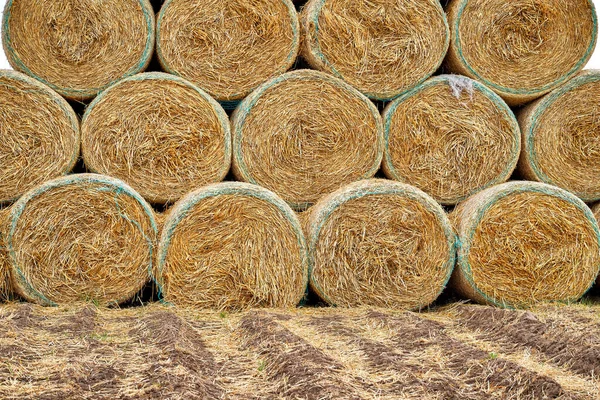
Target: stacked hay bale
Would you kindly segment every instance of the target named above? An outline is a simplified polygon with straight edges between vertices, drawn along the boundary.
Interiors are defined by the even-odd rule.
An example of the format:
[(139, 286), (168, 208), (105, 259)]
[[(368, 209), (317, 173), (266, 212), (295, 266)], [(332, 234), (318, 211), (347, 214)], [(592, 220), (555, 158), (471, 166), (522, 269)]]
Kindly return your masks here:
[(518, 162), (520, 150), (520, 130), (514, 115), (502, 99), (485, 86), (468, 78), (449, 75), (443, 75), (431, 79), (390, 103), (384, 113), (385, 154), (383, 168), (389, 178), (408, 183), (420, 188), (444, 205), (454, 205), (478, 191), (493, 185), (505, 182), (510, 177)]
[(167, 0), (162, 7), (157, 19), (157, 55), (163, 70), (181, 76), (193, 82), (216, 99), (223, 102), (233, 102), (241, 100), (259, 85), (275, 76), (285, 72), (292, 66), (298, 53), (300, 38), (298, 18), (292, 0)]
[(158, 260), (155, 270), (155, 276), (165, 300), (177, 305), (224, 310), (240, 310), (253, 307), (295, 307), (305, 294), (308, 277), (306, 246), (300, 223), (291, 208), (275, 194), (258, 186), (242, 183), (222, 183), (204, 187), (186, 196), (176, 203), (166, 216), (158, 248)]
[(323, 73), (307, 70), (298, 70), (278, 77), (260, 86), (238, 106), (232, 117), (233, 151), (233, 171), (237, 179), (263, 186), (277, 193), (295, 209), (302, 210), (315, 203), (320, 197), (354, 181), (373, 177), (379, 168), (383, 154), (383, 128), (381, 118), (375, 106), (364, 96), (343, 81)]
[(80, 132), (78, 118), (69, 104), (51, 89), (39, 82), (21, 73), (14, 71), (0, 71), (0, 131), (1, 135), (0, 146), (0, 204), (7, 204), (14, 201), (27, 191), (45, 181), (64, 175), (72, 170), (77, 160), (80, 144)]
[(207, 94), (191, 83), (175, 76), (162, 73), (144, 73), (122, 80), (99, 95), (87, 108), (82, 121), (82, 154), (86, 165), (91, 171), (112, 176), (123, 180), (129, 184), (151, 203), (171, 203), (200, 186), (222, 180), (229, 171), (231, 160), (231, 142), (228, 116), (220, 105)]
[(352, 0), (310, 0), (303, 8), (301, 19), (304, 37), (302, 54), (312, 67), (332, 74), (346, 81), (371, 98), (382, 100), (392, 99), (425, 80), (435, 72), (442, 63), (449, 44), (449, 31), (445, 14), (438, 0), (411, 0), (402, 2), (385, 0), (374, 1)]
[(99, 91), (121, 78), (144, 70), (150, 62), (155, 42), (155, 23), (153, 9), (148, 0), (76, 0), (42, 2), (35, 0), (8, 0), (5, 7), (2, 32), (5, 52), (10, 64), (16, 69), (34, 77), (69, 99), (86, 100), (95, 96)]
[(305, 229), (308, 243), (310, 266), (310, 286), (328, 304), (346, 307), (367, 305), (400, 309), (422, 309), (434, 301), (443, 290), (451, 275), (455, 260), (455, 236), (449, 221), (441, 206), (423, 192), (409, 185), (383, 180), (367, 180), (351, 184), (321, 199), (305, 216)]
[(598, 33), (597, 18), (592, 0), (511, 0), (450, 0), (447, 9), (451, 38), (446, 64), (450, 71), (469, 76), (482, 82), (498, 93), (511, 105), (520, 105), (535, 99), (564, 84), (583, 68), (593, 53)]
[(521, 174), (527, 179), (548, 183), (568, 190), (587, 202), (594, 202), (600, 200), (600, 124), (600, 71), (583, 71), (567, 84), (523, 109), (519, 115), (523, 139), (522, 155), (519, 166)]
[(600, 230), (592, 212), (582, 201), (569, 192), (546, 184), (526, 182), (511, 182), (482, 191), (458, 206), (451, 216), (459, 236), (458, 258), (452, 285), (459, 293), (478, 302), (504, 307), (525, 307), (541, 301), (576, 301), (587, 292), (598, 276), (600, 265)]
[(30, 301), (45, 305), (52, 305), (77, 301), (93, 301), (101, 305), (119, 304), (130, 299), (149, 281), (157, 230), (152, 209), (134, 190), (121, 181), (96, 174), (79, 174), (55, 179), (31, 190), (11, 207), (4, 239), (9, 259), (13, 288), (21, 296)]
[(0, 211), (0, 301), (5, 301), (9, 299), (12, 293), (11, 286), (10, 265), (4, 242), (4, 238), (6, 234), (6, 230), (9, 213), (9, 208), (2, 208)]

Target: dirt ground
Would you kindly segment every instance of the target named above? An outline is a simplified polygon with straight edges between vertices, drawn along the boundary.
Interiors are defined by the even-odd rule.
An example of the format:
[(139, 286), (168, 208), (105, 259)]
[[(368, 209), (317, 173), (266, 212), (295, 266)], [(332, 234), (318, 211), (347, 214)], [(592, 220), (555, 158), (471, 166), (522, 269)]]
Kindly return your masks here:
[(462, 399), (600, 399), (600, 305), (546, 306), (530, 311), (510, 311), (465, 304), (454, 304), (432, 311), (417, 313), (370, 309), (350, 310), (333, 309), (257, 310), (239, 314), (192, 312), (156, 304), (119, 310), (101, 309), (85, 304), (63, 308), (44, 308), (22, 303), (0, 305), (0, 399)]

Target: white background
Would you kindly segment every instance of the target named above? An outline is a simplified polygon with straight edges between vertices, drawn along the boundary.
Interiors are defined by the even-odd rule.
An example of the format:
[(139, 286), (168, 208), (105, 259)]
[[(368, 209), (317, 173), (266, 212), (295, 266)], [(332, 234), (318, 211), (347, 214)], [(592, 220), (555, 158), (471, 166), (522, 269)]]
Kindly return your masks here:
[[(600, 69), (600, 45), (598, 45), (594, 54), (593, 55), (586, 68), (589, 69)], [(6, 60), (3, 50), (0, 49), (0, 69), (4, 69), (11, 68), (9, 64)], [(597, 11), (597, 13), (600, 8), (600, 0), (593, 0), (595, 4)], [(0, 0), (0, 9), (3, 11), (6, 0)], [(52, 0), (46, 0), (49, 1), (54, 1)], [(563, 0), (568, 1), (570, 0)]]

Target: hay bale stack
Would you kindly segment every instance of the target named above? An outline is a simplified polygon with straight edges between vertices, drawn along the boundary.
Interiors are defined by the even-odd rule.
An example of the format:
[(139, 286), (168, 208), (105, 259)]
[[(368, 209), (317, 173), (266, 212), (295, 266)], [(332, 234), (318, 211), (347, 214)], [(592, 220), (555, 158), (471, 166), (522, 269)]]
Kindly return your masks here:
[(525, 108), (519, 113), (519, 120), (523, 137), (523, 147), (519, 167), (520, 172), (526, 179), (544, 182), (563, 188), (575, 194), (586, 202), (592, 202), (600, 200), (600, 128), (600, 70), (583, 72), (564, 86)]
[(308, 277), (308, 266), (305, 241), (298, 218), (287, 204), (272, 192), (254, 185), (230, 182), (206, 186), (182, 198), (167, 214), (158, 247), (158, 260), (154, 275), (165, 300), (181, 306), (190, 306), (204, 309), (241, 310), (253, 307), (295, 307), (305, 294)]
[(27, 300), (45, 305), (86, 300), (102, 305), (118, 304), (127, 301), (137, 293), (149, 279), (157, 231), (152, 209), (134, 190), (119, 180), (94, 174), (80, 174), (55, 179), (31, 190), (12, 206), (6, 238), (6, 247), (9, 254), (15, 291)]
[(398, 96), (423, 81), (434, 73), (442, 63), (449, 44), (449, 30), (445, 14), (438, 0), (410, 0), (406, 1), (384, 0), (369, 1), (357, 0), (310, 0), (303, 8), (301, 19), (304, 37), (302, 54), (312, 67), (332, 74), (343, 79), (370, 97), (379, 100), (388, 100)]
[(157, 20), (157, 56), (164, 70), (183, 77), (191, 81), (220, 101), (235, 101), (240, 100), (265, 81), (288, 70), (293, 65), (298, 52), (300, 39), (298, 18), (292, 0), (167, 0), (162, 7)]
[(592, 54), (597, 40), (597, 18), (592, 0), (450, 0), (447, 10), (451, 33), (451, 41), (446, 63), (450, 71), (469, 76), (482, 82), (502, 96), (511, 105), (519, 105), (538, 98), (566, 82), (585, 66)]
[(19, 72), (5, 70), (0, 72), (0, 166), (0, 203), (11, 203), (28, 190), (45, 181), (70, 172), (76, 163), (79, 152), (80, 142), (79, 121), (71, 106), (50, 88)]
[(590, 288), (598, 275), (600, 264), (600, 233), (597, 222), (589, 208), (578, 198), (566, 191), (546, 184), (526, 182), (510, 182), (480, 192), (457, 207), (451, 216), (459, 236), (460, 246), (458, 252), (457, 267), (453, 276), (452, 285), (459, 293), (478, 302), (504, 307), (526, 307), (542, 301), (576, 301)]
[(372, 306), (414, 310), (424, 308), (439, 296), (449, 279), (455, 262), (455, 236), (445, 212), (436, 202), (423, 192), (409, 185), (385, 180), (366, 180), (351, 184), (320, 200), (310, 211), (305, 224), (311, 272), (310, 284), (314, 291), (327, 303), (343, 307)]
[(50, 1), (28, 0), (8, 0), (4, 11), (3, 28), (3, 41), (5, 52), (10, 63), (14, 68), (40, 80), (65, 97), (77, 100), (86, 100), (94, 97), (98, 92), (120, 78), (140, 72), (149, 64), (154, 48), (155, 22), (153, 9), (148, 0), (56, 0)]
[(92, 171), (121, 179), (129, 184), (151, 203), (165, 204), (173, 202), (199, 186), (220, 181), (227, 175), (231, 162), (231, 140), (228, 116), (219, 104), (203, 91), (184, 79), (162, 73), (143, 73), (124, 79), (100, 94), (88, 107), (82, 121), (82, 154), (87, 167)]
[(430, 79), (389, 104), (384, 113), (385, 152), (383, 166), (384, 171), (388, 177), (416, 186), (444, 205), (454, 205), (476, 192), (492, 185), (502, 183), (509, 179), (518, 162), (520, 149), (520, 132), (518, 124), (512, 112), (502, 99), (482, 84), (465, 77), (450, 75), (444, 75)]
[(348, 183), (358, 180), (373, 177), (379, 168), (383, 153), (383, 127), (379, 113), (371, 101), (343, 81), (321, 72), (306, 70), (298, 70), (280, 76), (260, 86), (238, 106), (232, 117), (233, 151), (233, 172), (238, 179), (263, 186), (277, 193), (295, 209), (302, 210), (314, 203), (323, 195), (331, 192)]

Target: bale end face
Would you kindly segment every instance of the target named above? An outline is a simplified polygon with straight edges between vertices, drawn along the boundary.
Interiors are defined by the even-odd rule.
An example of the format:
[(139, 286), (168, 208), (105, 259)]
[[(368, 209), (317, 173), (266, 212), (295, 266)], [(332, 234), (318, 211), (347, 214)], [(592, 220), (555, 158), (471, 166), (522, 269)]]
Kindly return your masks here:
[(231, 163), (231, 137), (228, 117), (219, 104), (202, 90), (184, 79), (162, 73), (143, 73), (123, 80), (100, 94), (88, 107), (82, 121), (82, 154), (87, 167), (92, 171), (121, 179), (128, 183), (150, 202), (156, 204), (172, 203), (199, 186), (220, 181), (225, 178)]
[(301, 23), (304, 35), (302, 54), (312, 67), (332, 74), (346, 81), (369, 97), (378, 100), (389, 100), (394, 98), (420, 83), (433, 74), (441, 65), (449, 45), (449, 30), (445, 14), (438, 0), (410, 0), (401, 2), (349, 0), (311, 0), (305, 5), (301, 14)]
[(128, 300), (142, 288), (149, 279), (157, 230), (152, 209), (135, 191), (121, 181), (94, 174), (81, 174), (55, 179), (35, 188), (26, 194), (10, 208), (9, 224), (5, 240), (11, 268), (12, 282), (15, 291), (27, 300), (44, 305), (82, 301), (92, 301), (101, 305), (119, 304)]
[(477, 194), (458, 206), (451, 216), (459, 236), (458, 264), (453, 276), (452, 285), (459, 293), (478, 302), (504, 307), (527, 307), (540, 302), (550, 301), (569, 302), (576, 301), (587, 292), (597, 277), (600, 265), (600, 231), (591, 211), (582, 201), (564, 190), (540, 183), (512, 182), (491, 188)]
[(219, 101), (234, 101), (243, 99), (254, 89), (264, 82), (287, 71), (293, 64), (298, 53), (300, 38), (300, 31), (297, 13), (294, 6), (290, 0), (222, 0), (217, 3), (200, 0), (167, 0), (162, 7), (157, 20), (157, 51), (158, 59), (165, 71), (181, 76), (193, 82)]
[(204, 187), (186, 196), (176, 203), (166, 216), (158, 250), (158, 261), (154, 274), (165, 300), (176, 305), (206, 309), (229, 310), (242, 310), (254, 307), (295, 307), (303, 297), (307, 288), (308, 270), (305, 241), (298, 218), (285, 202), (268, 190), (252, 185), (240, 183), (222, 183)]
[(417, 186), (443, 205), (455, 205), (476, 192), (509, 179), (518, 162), (521, 138), (518, 124), (512, 112), (502, 99), (486, 87), (469, 78), (451, 75), (442, 75), (431, 79), (390, 103), (384, 112), (384, 126), (385, 146), (383, 170), (389, 178)]
[(455, 262), (455, 237), (449, 221), (442, 208), (423, 192), (411, 186), (395, 182), (382, 180), (366, 180), (349, 185), (322, 199), (310, 210), (305, 222), (311, 270), (310, 283), (314, 291), (327, 303), (343, 307), (370, 306), (416, 310), (426, 307), (440, 295), (450, 277)]
[(448, 19), (451, 31), (450, 47), (445, 64), (451, 72), (469, 76), (482, 82), (498, 93), (513, 107), (536, 99), (565, 83), (584, 67), (591, 56), (597, 41), (598, 25), (593, 0), (514, 0), (509, 2), (502, 0), (451, 0), (447, 8)]
[(523, 139), (522, 155), (519, 164), (519, 170), (525, 178), (558, 186), (575, 194), (586, 202), (594, 202), (600, 200), (600, 189), (597, 184), (600, 179), (600, 141), (597, 136), (600, 129), (600, 70), (589, 70), (581, 73), (567, 84), (520, 111), (519, 118)]
[(101, 2), (92, 0), (40, 2), (36, 0), (7, 0), (3, 21), (3, 44), (8, 60), (14, 68), (40, 80), (65, 97), (80, 101), (91, 99), (101, 90), (121, 78), (144, 70), (149, 64), (154, 49), (155, 25), (154, 12), (148, 0), (105, 0)]
[(78, 118), (69, 104), (56, 93), (43, 84), (19, 72), (4, 70), (0, 72), (0, 129), (2, 133), (0, 144), (0, 204), (8, 204), (19, 198), (23, 193), (44, 182), (70, 172), (77, 161), (80, 145), (80, 132)]
[(256, 90), (239, 105), (232, 118), (233, 144), (233, 174), (240, 180), (260, 185), (276, 192), (295, 209), (302, 210), (313, 204), (325, 193), (331, 193), (345, 184), (358, 180), (373, 177), (379, 168), (383, 154), (383, 127), (380, 114), (371, 101), (343, 81), (321, 72), (306, 70), (298, 70), (283, 75), (264, 84)]

